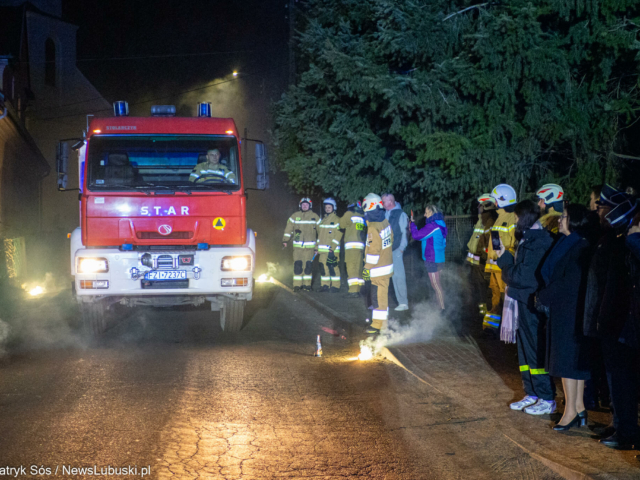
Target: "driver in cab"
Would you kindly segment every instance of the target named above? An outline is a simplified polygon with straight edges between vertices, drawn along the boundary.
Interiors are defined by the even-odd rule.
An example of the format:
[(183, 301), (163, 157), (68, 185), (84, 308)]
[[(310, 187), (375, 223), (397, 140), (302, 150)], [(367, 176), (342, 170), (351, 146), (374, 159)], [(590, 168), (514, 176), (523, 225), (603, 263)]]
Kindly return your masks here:
[(198, 183), (230, 183), (235, 184), (236, 180), (235, 173), (219, 162), (221, 155), (219, 149), (211, 149), (213, 150), (208, 150), (206, 155), (207, 161), (197, 164), (194, 168), (189, 178), (191, 182)]

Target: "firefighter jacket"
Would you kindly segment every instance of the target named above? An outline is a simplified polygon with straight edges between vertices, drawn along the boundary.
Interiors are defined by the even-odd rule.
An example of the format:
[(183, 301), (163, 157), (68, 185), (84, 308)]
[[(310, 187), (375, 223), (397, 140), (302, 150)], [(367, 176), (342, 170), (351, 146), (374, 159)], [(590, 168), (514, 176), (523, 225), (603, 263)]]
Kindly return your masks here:
[(393, 258), (392, 254), (393, 232), (387, 220), (384, 219), (379, 222), (368, 222), (367, 244), (365, 250), (365, 264), (364, 268), (369, 270), (371, 279), (376, 277), (389, 276), (393, 274)]
[(345, 250), (353, 250), (351, 249), (365, 250), (366, 232), (367, 229), (364, 214), (354, 211), (348, 210), (340, 220), (340, 228), (345, 230), (344, 237), (344, 244)]
[(489, 210), (482, 213), (479, 217), (478, 221), (475, 226), (471, 238), (467, 244), (468, 250), (467, 262), (473, 265), (480, 265), (486, 262), (487, 258), (487, 252), (488, 246), (491, 240), (490, 234), (491, 228), (494, 224), (495, 210)]
[(554, 210), (551, 210), (540, 218), (539, 221), (541, 223), (542, 227), (554, 235), (557, 236), (559, 232), (559, 219), (562, 214)]
[[(506, 250), (515, 255), (516, 241), (515, 234), (516, 218), (515, 213), (511, 212), (512, 213), (507, 212), (503, 209), (498, 209), (498, 217), (491, 228), (491, 231), (497, 231)], [(491, 239), (488, 239), (488, 257), (484, 272), (501, 271), (497, 264), (497, 253), (493, 249)]]
[(293, 240), (293, 248), (300, 248), (315, 249), (317, 238), (317, 226), (320, 221), (318, 215), (310, 210), (305, 212), (298, 211), (291, 215), (287, 222), (282, 242), (288, 242)]
[(340, 241), (343, 233), (340, 230), (340, 219), (334, 211), (333, 213), (327, 215), (319, 222), (318, 226), (317, 249), (319, 253), (332, 251), (337, 252), (340, 250)]

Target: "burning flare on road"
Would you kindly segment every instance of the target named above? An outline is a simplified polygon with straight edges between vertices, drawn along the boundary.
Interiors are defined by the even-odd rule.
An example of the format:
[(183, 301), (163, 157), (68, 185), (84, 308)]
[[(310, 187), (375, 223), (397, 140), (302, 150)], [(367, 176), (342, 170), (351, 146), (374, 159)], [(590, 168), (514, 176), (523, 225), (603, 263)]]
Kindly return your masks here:
[(257, 283), (264, 283), (271, 282), (271, 276), (270, 278), (267, 274), (263, 274), (259, 276), (257, 280)]
[(44, 288), (40, 286), (37, 286), (33, 288), (27, 292), (32, 296), (37, 296), (42, 294), (46, 292), (45, 291)]
[(373, 349), (371, 346), (365, 345), (361, 345), (360, 348), (361, 353), (359, 354), (358, 358), (359, 360), (364, 361), (371, 360), (373, 357)]

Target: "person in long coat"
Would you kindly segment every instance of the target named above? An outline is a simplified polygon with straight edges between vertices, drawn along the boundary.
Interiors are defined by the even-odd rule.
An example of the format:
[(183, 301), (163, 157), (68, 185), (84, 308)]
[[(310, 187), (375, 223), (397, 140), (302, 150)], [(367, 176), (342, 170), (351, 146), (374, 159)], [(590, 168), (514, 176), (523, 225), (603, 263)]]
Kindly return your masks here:
[(587, 413), (583, 401), (585, 381), (590, 378), (590, 342), (583, 334), (583, 321), (586, 286), (592, 250), (591, 245), (587, 239), (589, 223), (588, 209), (581, 205), (568, 205), (559, 219), (559, 232), (561, 236), (550, 252), (541, 270), (541, 274), (546, 286), (539, 293), (537, 297), (538, 304), (547, 308), (549, 313), (547, 332), (547, 370), (552, 377), (561, 377), (565, 396), (565, 407), (563, 416), (553, 429), (558, 431), (565, 430), (575, 426), (583, 426), (587, 424)]
[(516, 223), (516, 237), (519, 241), (515, 257), (502, 244), (498, 256), (497, 264), (502, 272), (502, 277), (507, 287), (507, 296), (517, 302), (518, 327), (516, 332), (519, 366), (526, 395), (523, 399), (510, 405), (511, 410), (522, 410), (529, 415), (543, 415), (555, 412), (555, 385), (545, 368), (545, 354), (546, 350), (545, 331), (546, 319), (534, 307), (534, 296), (541, 286), (540, 271), (546, 255), (553, 244), (553, 240), (549, 232), (539, 224), (540, 208), (530, 200), (524, 200), (517, 204), (515, 209)]

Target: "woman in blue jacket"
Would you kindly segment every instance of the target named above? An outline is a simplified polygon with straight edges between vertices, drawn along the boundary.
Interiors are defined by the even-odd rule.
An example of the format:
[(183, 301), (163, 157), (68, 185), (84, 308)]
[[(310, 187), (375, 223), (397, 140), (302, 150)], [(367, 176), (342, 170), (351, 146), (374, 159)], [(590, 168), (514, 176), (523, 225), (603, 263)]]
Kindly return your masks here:
[(444, 298), (440, 281), (440, 273), (445, 261), (445, 251), (447, 231), (443, 214), (436, 205), (430, 204), (425, 209), (426, 223), (424, 227), (418, 230), (414, 222), (413, 211), (412, 213), (410, 226), (412, 238), (422, 242), (422, 254), (432, 287), (434, 288), (438, 302), (442, 310), (444, 310)]

